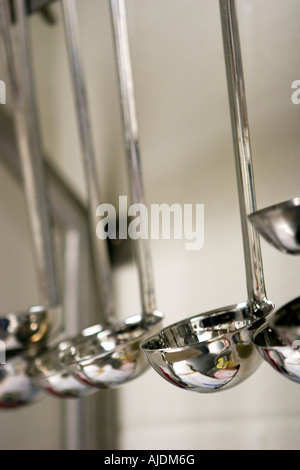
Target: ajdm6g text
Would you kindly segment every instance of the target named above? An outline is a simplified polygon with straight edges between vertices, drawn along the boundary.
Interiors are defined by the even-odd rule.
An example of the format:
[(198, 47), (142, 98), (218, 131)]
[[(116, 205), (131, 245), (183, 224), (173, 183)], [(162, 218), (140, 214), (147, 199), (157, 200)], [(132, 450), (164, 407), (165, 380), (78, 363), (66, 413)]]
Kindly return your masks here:
[(105, 465), (122, 465), (129, 466), (134, 468), (140, 464), (147, 465), (152, 465), (156, 467), (163, 465), (195, 465), (195, 455), (186, 455), (182, 454), (180, 455), (176, 455), (168, 454), (170, 455), (160, 454), (156, 455), (152, 454), (144, 457), (122, 456), (113, 455), (105, 457), (104, 462)]

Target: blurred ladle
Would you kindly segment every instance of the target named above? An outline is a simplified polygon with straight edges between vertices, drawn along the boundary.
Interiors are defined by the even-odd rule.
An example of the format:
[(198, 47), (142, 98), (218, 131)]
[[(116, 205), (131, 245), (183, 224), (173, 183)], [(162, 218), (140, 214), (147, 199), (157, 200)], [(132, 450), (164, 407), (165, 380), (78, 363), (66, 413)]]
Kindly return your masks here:
[(8, 1), (1, 0), (0, 29), (4, 47), (4, 54), (12, 100), (14, 121), (19, 153), (21, 161), (27, 206), (34, 247), (34, 251), (43, 306), (36, 306), (19, 313), (10, 313), (0, 317), (0, 339), (5, 342), (7, 350), (13, 350), (27, 348), (40, 343), (57, 333), (61, 327), (62, 315), (54, 263), (54, 254), (50, 224), (43, 165), (41, 155), (38, 120), (33, 87), (33, 83), (25, 7), (24, 0), (14, 0), (14, 6), (16, 25), (16, 35), (12, 34), (10, 30), (11, 21)]
[[(114, 388), (135, 378), (144, 372), (147, 367), (147, 362), (139, 347), (140, 343), (150, 331), (161, 327), (162, 315), (156, 311), (152, 273), (150, 250), (148, 240), (139, 240), (135, 242), (135, 247), (143, 307), (143, 315), (128, 318), (121, 324), (111, 325), (107, 328), (85, 338), (79, 337), (73, 341), (73, 345), (61, 352), (60, 357), (63, 365), (77, 378), (87, 384), (101, 388)], [(124, 0), (111, 0), (111, 8), (115, 39), (115, 47), (118, 64), (124, 131), (133, 204), (144, 204), (144, 195), (139, 151), (138, 146), (138, 134), (131, 65), (127, 29), (125, 5)], [(83, 87), (82, 73), (76, 73), (75, 57), (78, 61), (78, 44), (75, 37), (77, 29), (75, 5), (74, 0), (63, 0), (65, 16), (68, 23), (69, 37), (70, 58), (74, 60), (72, 67), (78, 106), (79, 118), (83, 118), (84, 107), (82, 107)]]
[[(111, 272), (108, 253), (107, 242), (97, 237), (95, 220), (96, 210), (101, 201), (99, 184), (97, 176), (93, 139), (87, 89), (85, 80), (83, 62), (81, 57), (79, 29), (76, 4), (76, 0), (61, 0), (64, 17), (65, 29), (71, 73), (74, 91), (77, 119), (86, 184), (88, 191), (89, 219), (90, 228), (89, 232), (91, 241), (95, 275), (99, 305), (99, 319), (101, 323), (91, 330), (86, 330), (81, 333), (75, 341), (82, 341), (87, 335), (87, 331), (94, 331), (98, 333), (115, 322), (115, 317), (112, 298), (112, 291)], [(48, 392), (60, 398), (77, 398), (91, 393), (96, 390), (80, 382), (68, 372), (60, 360), (64, 350), (72, 346), (74, 339), (68, 338), (36, 359), (31, 368), (31, 373), (35, 378), (36, 382)]]
[[(67, 371), (62, 365), (59, 359), (60, 353), (71, 344), (70, 340), (66, 339), (55, 346), (43, 351), (31, 360), (27, 372), (32, 379), (34, 384), (43, 391), (57, 398), (67, 399), (79, 398), (90, 395), (98, 390), (80, 382)], [(80, 312), (80, 301), (78, 297), (80, 290), (80, 277), (82, 266), (81, 262), (82, 242), (80, 235), (75, 229), (67, 228), (65, 235), (64, 252), (64, 309), (66, 320), (65, 334), (71, 336), (73, 332), (73, 325), (79, 324)], [(82, 331), (82, 335), (90, 334), (90, 329)], [(101, 329), (100, 324), (96, 329)]]
[(253, 332), (274, 307), (266, 296), (261, 253), (259, 238), (247, 220), (247, 214), (252, 213), (256, 206), (249, 131), (244, 80), (237, 18), (234, 0), (220, 0), (221, 16), (232, 124), (240, 208), (242, 227), (248, 296), (248, 302), (217, 310), (193, 317), (168, 327), (144, 341), (141, 346), (150, 364), (160, 375), (171, 383), (185, 389), (205, 393), (228, 389), (245, 380), (259, 367), (262, 361), (252, 342)]
[(0, 409), (15, 409), (34, 404), (41, 400), (45, 396), (43, 394), (28, 374), (28, 365), (36, 353), (36, 350), (27, 350), (29, 351), (14, 353), (8, 353), (5, 365), (0, 365)]

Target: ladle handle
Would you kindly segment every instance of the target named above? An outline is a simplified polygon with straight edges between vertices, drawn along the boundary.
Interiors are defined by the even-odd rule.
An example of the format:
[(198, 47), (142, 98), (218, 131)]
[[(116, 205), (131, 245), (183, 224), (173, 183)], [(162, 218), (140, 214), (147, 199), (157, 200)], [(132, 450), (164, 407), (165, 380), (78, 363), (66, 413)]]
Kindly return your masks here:
[[(135, 100), (133, 77), (128, 34), (125, 1), (123, 0), (110, 0), (115, 46), (115, 51), (117, 62), (122, 113), (126, 151), (132, 202), (134, 204), (145, 204), (145, 198), (142, 174), (139, 146), (138, 125)], [(151, 316), (156, 308), (152, 263), (149, 240), (140, 238), (134, 241), (136, 259), (139, 273), (140, 287), (144, 317)], [(141, 218), (143, 217), (143, 213), (141, 213)]]
[(55, 270), (54, 253), (49, 216), (48, 200), (47, 198), (38, 120), (34, 91), (30, 50), (29, 49), (29, 36), (27, 27), (26, 6), (24, 0), (14, 0), (14, 7), (16, 26), (16, 36), (10, 33), (10, 14), (8, 0), (0, 0), (1, 14), (0, 27), (5, 50), (5, 58), (12, 100), (17, 142), (20, 156), (28, 211), (38, 271), (38, 278), (41, 290), (42, 300), (45, 308), (51, 308), (59, 305), (59, 290)]
[(80, 47), (80, 37), (76, 4), (76, 0), (62, 0), (66, 36), (76, 105), (77, 120), (78, 124), (82, 155), (84, 166), (86, 183), (88, 191), (90, 234), (93, 250), (94, 262), (98, 294), (102, 316), (101, 321), (107, 324), (112, 324), (115, 320), (112, 295), (112, 286), (110, 262), (109, 258), (107, 242), (97, 237), (96, 230), (96, 210), (101, 201), (99, 184), (97, 174), (89, 105), (86, 82), (84, 74), (84, 70)]
[(260, 310), (264, 305), (268, 303), (266, 295), (262, 257), (259, 236), (248, 221), (247, 216), (256, 210), (256, 201), (253, 171), (246, 97), (241, 50), (235, 0), (220, 0), (220, 6), (228, 87), (236, 167), (240, 209), (245, 259), (248, 299), (253, 308), (254, 312)]

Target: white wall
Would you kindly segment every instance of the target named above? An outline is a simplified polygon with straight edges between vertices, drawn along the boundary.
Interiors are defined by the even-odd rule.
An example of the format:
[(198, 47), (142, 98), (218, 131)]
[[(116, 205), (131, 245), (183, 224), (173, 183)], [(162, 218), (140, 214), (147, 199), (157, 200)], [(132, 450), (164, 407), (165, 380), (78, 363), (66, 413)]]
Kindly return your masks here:
[[(219, 14), (217, 0), (127, 0), (129, 22), (144, 171), (148, 202), (205, 203), (205, 248), (198, 252), (187, 252), (180, 241), (153, 241), (152, 246), (159, 308), (166, 314), (166, 325), (192, 315), (245, 300), (246, 294), (242, 247)], [(265, 363), (254, 376), (236, 389), (208, 396), (179, 390), (166, 383), (151, 370), (141, 378), (123, 388), (121, 394), (121, 448), (126, 449), (229, 449), (267, 449), (271, 448), (296, 449), (300, 446), (298, 390), (296, 385), (283, 379)], [(300, 108), (291, 103), (291, 82), (300, 78), (300, 63), (297, 48), (300, 38), (299, 19), (300, 5), (298, 0), (238, 0), (239, 9), (258, 204), (259, 208), (299, 195), (300, 149), (299, 126)], [(126, 191), (126, 183), (116, 77), (114, 64), (108, 5), (105, 1), (79, 0), (80, 14), (98, 157), (99, 171), (106, 202), (114, 201)], [(55, 30), (47, 27), (36, 17), (34, 23), (35, 52), (38, 88), (46, 147), (53, 159), (75, 187), (84, 195), (85, 189), (77, 142), (74, 136), (76, 129), (61, 23)], [(280, 254), (262, 242), (268, 294), (278, 307), (299, 294), (299, 259)], [(131, 268), (125, 268), (116, 273), (119, 312), (122, 317), (134, 314), (140, 310), (135, 271)], [(13, 220), (8, 220), (9, 233), (3, 242), (9, 243), (11, 234), (18, 239)], [(1, 204), (1, 214), (6, 212), (6, 204)], [(20, 302), (17, 296), (11, 302)]]

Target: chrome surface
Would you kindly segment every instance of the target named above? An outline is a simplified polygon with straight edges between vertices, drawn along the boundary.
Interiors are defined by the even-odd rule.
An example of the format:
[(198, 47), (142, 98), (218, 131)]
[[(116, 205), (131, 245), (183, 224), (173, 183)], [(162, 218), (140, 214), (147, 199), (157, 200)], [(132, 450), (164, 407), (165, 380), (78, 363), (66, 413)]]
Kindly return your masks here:
[(42, 399), (44, 395), (34, 384), (28, 374), (28, 367), (30, 359), (30, 352), (20, 354), (16, 354), (10, 357), (8, 357), (5, 365), (0, 366), (0, 409), (15, 409), (23, 407), (27, 405), (33, 404)]
[(250, 215), (249, 218), (251, 222), (263, 238), (274, 247), (281, 252), (293, 255), (300, 255), (300, 198), (296, 198), (291, 200), (290, 200), (256, 212)]
[[(28, 373), (36, 386), (47, 393), (59, 398), (80, 398), (91, 394), (96, 390), (81, 383), (77, 380), (64, 368), (59, 359), (61, 352), (72, 344), (70, 340), (65, 340), (50, 348), (48, 348), (40, 353), (32, 360), (28, 369)], [(64, 308), (66, 315), (66, 334), (71, 334), (72, 330), (71, 326), (75, 319), (79, 317), (80, 313), (78, 309), (79, 302), (77, 297), (81, 266), (80, 263), (80, 251), (81, 247), (79, 233), (71, 229), (65, 233), (65, 261), (64, 272), (65, 270)], [(91, 329), (88, 329), (81, 334), (85, 335), (89, 333)]]
[(298, 297), (275, 312), (270, 319), (270, 326), (274, 328), (281, 336), (284, 341), (291, 346), (294, 344), (300, 344), (300, 297)]
[(151, 366), (167, 381), (183, 389), (204, 393), (214, 392), (227, 389), (239, 384), (252, 375), (261, 364), (262, 360), (252, 342), (253, 322), (248, 304), (239, 304), (239, 305), (217, 310), (193, 317), (165, 328), (159, 333), (145, 340), (141, 345)]
[(223, 35), (224, 50), (230, 107), (233, 138), (238, 189), (243, 240), (247, 283), (248, 299), (253, 305), (254, 312), (257, 307), (259, 311), (265, 302), (267, 310), (269, 310), (265, 287), (262, 256), (259, 236), (249, 222), (247, 216), (256, 210), (256, 199), (249, 126), (246, 96), (241, 49), (235, 0), (220, 0), (220, 5)]
[[(110, 0), (111, 12), (112, 21), (119, 83), (120, 100), (122, 116), (127, 163), (131, 195), (131, 204), (146, 204), (141, 164), (141, 160), (139, 146), (139, 134), (134, 89), (134, 85), (127, 25), (126, 10), (125, 0)], [(145, 322), (148, 314), (151, 322), (151, 316), (156, 307), (155, 291), (153, 275), (150, 240), (140, 238), (133, 241), (134, 251), (139, 275), (142, 309)], [(143, 227), (143, 213), (140, 213), (141, 226)]]
[[(41, 312), (41, 307), (34, 307), (33, 311), (38, 309), (39, 315), (32, 315), (32, 309), (27, 310), (20, 314), (11, 314), (2, 316), (0, 320), (8, 350), (15, 346), (28, 343), (42, 341), (48, 336), (57, 332), (61, 325), (61, 320), (58, 315), (60, 305), (55, 270), (47, 197), (45, 188), (46, 184), (41, 156), (41, 147), (37, 114), (33, 89), (33, 83), (25, 7), (23, 0), (14, 0), (14, 8), (16, 24), (16, 35), (12, 35), (9, 28), (10, 20), (9, 6), (7, 0), (0, 0), (0, 28), (7, 70), (11, 88), (12, 99), (14, 107), (15, 128), (23, 176), (29, 218), (31, 229), (43, 307)], [(14, 342), (13, 332), (19, 335), (20, 331), (21, 324), (21, 344), (18, 336)], [(25, 338), (27, 332), (29, 337)]]
[(7, 351), (12, 351), (20, 349), (28, 348), (46, 341), (53, 336), (49, 333), (53, 333), (56, 329), (61, 320), (61, 308), (59, 307), (46, 310), (43, 306), (38, 306), (29, 308), (23, 312), (13, 312), (0, 317), (0, 340), (4, 341)]
[(253, 332), (258, 325), (257, 320), (265, 318), (275, 306), (266, 297), (261, 250), (259, 238), (247, 220), (247, 216), (256, 206), (250, 139), (241, 51), (236, 10), (234, 0), (220, 0), (221, 19), (232, 126), (241, 220), (242, 228), (248, 297), (247, 303), (206, 313), (183, 321), (165, 329), (159, 334), (143, 342), (141, 346), (150, 364), (159, 374), (173, 384), (183, 388), (204, 393), (218, 391), (237, 385), (247, 378), (261, 365), (262, 361), (251, 341)]
[[(290, 255), (300, 255), (300, 198), (296, 198), (291, 200), (281, 203), (254, 213), (249, 216), (250, 221), (264, 239), (281, 252)], [(270, 329), (268, 333), (270, 337), (272, 332), (276, 331), (276, 336), (273, 341), (280, 336), (286, 345), (285, 352), (281, 354), (293, 355), (293, 343), (300, 343), (300, 299), (299, 297), (280, 308), (270, 319)], [(284, 362), (280, 352), (276, 354), (272, 349), (272, 355), (277, 357), (279, 361)], [(268, 336), (262, 334), (260, 338), (261, 343)], [(290, 347), (290, 354), (288, 352)], [(265, 354), (267, 358), (267, 351)]]
[[(156, 309), (156, 305), (150, 248), (149, 241), (140, 239), (134, 242), (134, 247), (139, 277), (142, 306), (142, 315), (129, 318), (122, 323), (112, 325), (104, 330), (96, 330), (84, 339), (80, 337), (74, 340), (72, 345), (61, 353), (60, 358), (66, 369), (84, 383), (101, 388), (115, 388), (141, 375), (148, 367), (147, 361), (139, 347), (140, 343), (152, 332), (157, 331), (162, 327), (162, 316)], [(125, 4), (124, 0), (111, 0), (111, 11), (120, 89), (121, 103), (130, 187), (133, 204), (145, 204), (145, 199), (140, 156), (138, 146), (138, 130), (129, 44), (127, 26)], [(69, 6), (71, 0), (66, 0)]]
[(58, 398), (80, 398), (91, 394), (96, 390), (85, 385), (77, 380), (66, 371), (59, 360), (59, 355), (63, 350), (72, 344), (66, 340), (55, 347), (37, 356), (29, 365), (27, 373), (31, 378), (36, 387), (41, 389), (47, 393)]
[(262, 327), (255, 333), (253, 341), (262, 357), (278, 372), (288, 379), (300, 384), (300, 340), (297, 347), (293, 347), (284, 341), (280, 335), (272, 328), (267, 324)]
[(95, 334), (91, 334), (84, 339), (80, 338), (74, 340), (72, 346), (66, 349), (61, 355), (61, 361), (66, 367), (77, 379), (90, 386), (102, 389), (118, 387), (140, 376), (148, 367), (147, 362), (139, 347), (141, 342), (152, 332), (161, 330), (162, 324), (162, 315), (158, 312), (152, 313), (152, 321), (147, 324), (147, 328), (144, 327), (142, 316), (137, 316), (126, 319), (124, 323), (113, 326), (109, 329), (103, 330)]
[[(66, 286), (63, 291), (65, 296), (64, 305), (64, 312), (66, 319), (66, 335), (72, 337), (88, 323), (97, 322), (99, 308), (95, 297), (94, 278), (91, 260), (90, 240), (88, 233), (88, 216), (85, 206), (76, 193), (57, 169), (53, 165), (50, 158), (45, 155), (45, 162), (49, 193), (51, 216), (61, 231), (75, 230), (80, 237), (80, 259), (74, 263), (78, 262), (80, 267), (80, 273), (76, 290), (76, 299), (68, 297)], [(118, 447), (118, 390), (95, 394), (86, 400), (64, 400), (62, 407), (61, 421), (64, 437), (64, 447), (68, 450), (112, 449)], [(1, 145), (0, 160), (2, 168), (9, 174), (18, 185), (22, 185), (22, 176), (17, 147), (17, 141), (12, 120), (6, 112), (7, 108), (0, 107), (0, 135)], [(128, 247), (126, 239), (111, 247), (113, 251), (112, 262), (128, 263), (130, 258), (130, 249), (128, 254)], [(72, 310), (70, 315), (72, 329), (70, 330), (68, 320), (70, 309)], [(95, 308), (90, 309), (91, 304), (95, 304)], [(38, 398), (46, 395), (40, 393)], [(99, 428), (99, 417), (102, 424)], [(86, 312), (83, 320), (82, 312)], [(73, 244), (74, 246), (74, 236), (72, 234)], [(20, 320), (20, 316), (16, 317)]]
[(99, 182), (97, 175), (95, 151), (93, 141), (89, 106), (82, 57), (81, 59), (79, 29), (76, 5), (76, 0), (62, 0), (66, 36), (68, 47), (68, 51), (76, 105), (76, 109), (79, 134), (81, 144), (82, 156), (85, 172), (86, 185), (88, 190), (89, 212), (90, 234), (93, 250), (93, 254), (99, 299), (100, 309), (99, 321), (103, 324), (111, 325), (115, 320), (115, 316), (113, 306), (111, 273), (107, 241), (97, 237), (96, 228), (96, 212), (97, 208), (101, 202)]

